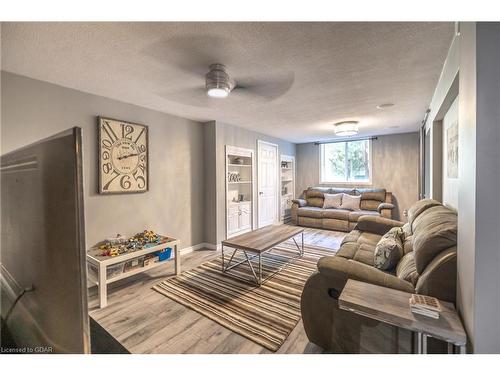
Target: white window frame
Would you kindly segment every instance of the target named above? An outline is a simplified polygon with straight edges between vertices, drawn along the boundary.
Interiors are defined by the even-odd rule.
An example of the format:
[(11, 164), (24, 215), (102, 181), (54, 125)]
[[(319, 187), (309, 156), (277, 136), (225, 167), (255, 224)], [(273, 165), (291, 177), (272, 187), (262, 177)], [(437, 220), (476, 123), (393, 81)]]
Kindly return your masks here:
[[(372, 143), (372, 139), (368, 139), (369, 155), (369, 181), (327, 181), (323, 179), (323, 173), (322, 169), (323, 161), (323, 156), (322, 147), (327, 143), (319, 144), (318, 150), (319, 172), (319, 178), (320, 184), (329, 185), (335, 185), (358, 186), (368, 186), (372, 185), (373, 174), (373, 170), (372, 165), (373, 167), (372, 148), (373, 144)], [(339, 141), (338, 143), (360, 141), (365, 139), (356, 139), (352, 140)]]

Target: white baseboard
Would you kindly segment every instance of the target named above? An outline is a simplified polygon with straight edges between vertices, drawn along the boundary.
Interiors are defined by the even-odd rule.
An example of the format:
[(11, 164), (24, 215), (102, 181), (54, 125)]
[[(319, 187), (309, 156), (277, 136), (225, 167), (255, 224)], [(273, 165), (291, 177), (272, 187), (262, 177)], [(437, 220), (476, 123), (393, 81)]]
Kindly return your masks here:
[(220, 243), (216, 245), (216, 244), (207, 243), (203, 244), (205, 245), (204, 247), (211, 250), (221, 250), (222, 246)]
[(184, 248), (180, 250), (180, 254), (183, 255), (190, 253), (197, 250), (204, 249), (217, 250), (221, 248), (221, 244), (217, 245), (208, 243), (201, 243), (199, 244)]

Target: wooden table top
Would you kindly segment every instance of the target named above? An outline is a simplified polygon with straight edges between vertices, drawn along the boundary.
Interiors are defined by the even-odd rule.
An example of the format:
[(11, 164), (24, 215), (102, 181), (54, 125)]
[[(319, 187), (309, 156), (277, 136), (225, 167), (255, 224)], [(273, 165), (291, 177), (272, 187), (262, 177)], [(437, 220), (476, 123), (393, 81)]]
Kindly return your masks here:
[(439, 319), (435, 319), (417, 314), (411, 313), (409, 302), (411, 295), (410, 293), (400, 291), (354, 280), (349, 279), (339, 299), (339, 307), (342, 309), (352, 311), (358, 314), (399, 327), (426, 334), (435, 338), (458, 345), (465, 345), (467, 340), (466, 334), (460, 319), (453, 304), (448, 302), (440, 301), (442, 308)]
[(271, 225), (222, 241), (223, 246), (231, 247), (258, 253), (262, 253), (287, 240), (303, 232), (305, 228), (286, 225)]

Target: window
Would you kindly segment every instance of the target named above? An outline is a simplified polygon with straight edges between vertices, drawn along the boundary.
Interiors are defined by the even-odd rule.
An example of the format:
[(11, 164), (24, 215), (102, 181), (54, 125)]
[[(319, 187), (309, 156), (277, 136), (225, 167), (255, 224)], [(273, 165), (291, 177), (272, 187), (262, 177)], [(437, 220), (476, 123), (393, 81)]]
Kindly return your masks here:
[(351, 141), (320, 144), (320, 183), (371, 183), (371, 167), (370, 140), (359, 140), (357, 141)]

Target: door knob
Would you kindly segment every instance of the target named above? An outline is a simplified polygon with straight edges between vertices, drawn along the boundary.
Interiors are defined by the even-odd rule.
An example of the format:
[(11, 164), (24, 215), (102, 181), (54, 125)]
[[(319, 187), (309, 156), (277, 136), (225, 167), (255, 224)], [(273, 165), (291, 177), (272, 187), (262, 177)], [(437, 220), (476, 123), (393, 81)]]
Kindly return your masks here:
[(259, 195), (263, 195), (263, 192), (259, 192)]

